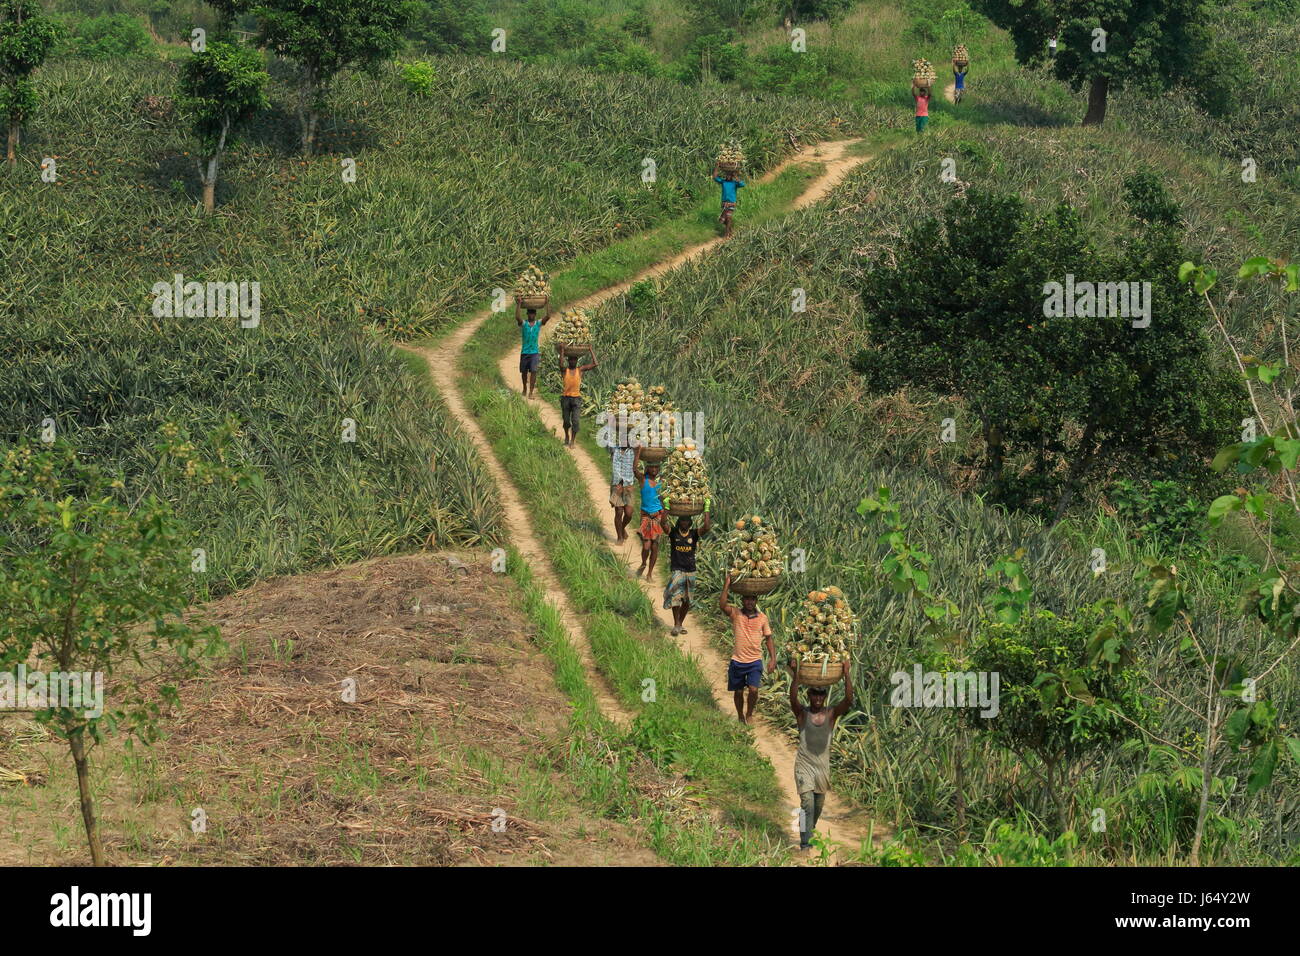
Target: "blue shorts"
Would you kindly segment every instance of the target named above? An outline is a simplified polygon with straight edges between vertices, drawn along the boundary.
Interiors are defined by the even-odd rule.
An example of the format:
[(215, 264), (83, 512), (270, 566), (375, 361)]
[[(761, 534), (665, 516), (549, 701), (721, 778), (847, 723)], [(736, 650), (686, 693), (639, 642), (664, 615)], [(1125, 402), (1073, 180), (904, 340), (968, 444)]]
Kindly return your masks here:
[(763, 661), (761, 660), (743, 664), (731, 659), (728, 669), (728, 691), (734, 691), (741, 690), (747, 686), (758, 688), (761, 684), (761, 680), (763, 672)]
[(532, 353), (530, 354), (521, 354), (520, 361), (520, 373), (537, 373), (540, 363), (540, 353)]

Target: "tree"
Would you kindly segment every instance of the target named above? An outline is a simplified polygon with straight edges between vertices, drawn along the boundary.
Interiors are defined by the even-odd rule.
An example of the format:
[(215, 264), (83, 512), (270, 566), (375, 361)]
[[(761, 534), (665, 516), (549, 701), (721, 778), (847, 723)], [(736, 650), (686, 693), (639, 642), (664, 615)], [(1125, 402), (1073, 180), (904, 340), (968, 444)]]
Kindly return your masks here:
[(44, 16), (39, 0), (0, 0), (0, 115), (5, 116), (8, 132), (6, 157), (10, 169), (16, 166), (16, 154), (22, 126), (29, 121), (37, 109), (38, 99), (31, 76), (44, 62), (58, 37), (57, 28), (51, 20)]
[(231, 41), (215, 40), (183, 65), (179, 80), (178, 105), (192, 117), (193, 131), (201, 143), (197, 163), (202, 186), (205, 213), (210, 214), (215, 211), (215, 191), (222, 152), (231, 144), (231, 137), (237, 126), (267, 104), (266, 92), (269, 76), (263, 69), (262, 58), (258, 52)]
[[(1151, 177), (1133, 177), (1128, 182), (1130, 211), (1145, 220), (1134, 233), (1103, 249), (1089, 239), (1075, 210), (1064, 204), (1035, 217), (1019, 199), (975, 190), (949, 204), (940, 219), (921, 222), (908, 233), (896, 258), (906, 266), (871, 270), (863, 283), (870, 343), (852, 362), (873, 392), (885, 394), (909, 385), (962, 398), (983, 439), (982, 480), (1003, 504), (1051, 509), (1053, 523), (1064, 515), (1080, 488), (1094, 475), (1128, 465), (1143, 474), (1206, 472), (1205, 465), (1239, 418), (1240, 384), (1209, 347), (1203, 308), (1175, 276), (1181, 253), (1169, 203), (1152, 194)], [(1138, 301), (1144, 293), (1146, 319), (1138, 318)]]
[(483, 0), (421, 0), (415, 7), (406, 34), (427, 52), (443, 55), (466, 52), (485, 52), (490, 39), (491, 29)]
[[(120, 729), (148, 744), (157, 736), (156, 720), (164, 705), (177, 701), (176, 679), (193, 672), (201, 656), (213, 653), (221, 646), (216, 628), (195, 626), (184, 618), (191, 581), (190, 554), (184, 528), (165, 501), (152, 494), (131, 500), (121, 479), (80, 458), (62, 438), (51, 446), (20, 444), (0, 452), (0, 602), (0, 668), (35, 665), (46, 694), (33, 702), (34, 718), (51, 726), (68, 744), (77, 775), (81, 812), (93, 865), (105, 865), (91, 788), (89, 754), (104, 732)], [(198, 480), (246, 483), (251, 476), (201, 459), (195, 446), (174, 426), (166, 426), (157, 446), (160, 474), (187, 474)]]
[[(1056, 35), (1061, 45), (1050, 65), (1056, 77), (1070, 84), (1073, 89), (1088, 88), (1089, 102), (1083, 125), (1099, 124), (1104, 120), (1109, 89), (1130, 86), (1155, 94), (1162, 82), (1176, 82), (1185, 76), (1196, 61), (1208, 37), (1201, 23), (1205, 0), (974, 0), (973, 6), (1000, 27), (1009, 31), (1015, 44), (1017, 61), (1032, 67), (1048, 60), (1048, 39)], [(1093, 31), (1104, 30), (1104, 38)]]
[(268, 0), (255, 4), (250, 10), (259, 19), (261, 43), (279, 55), (297, 64), (300, 72), (297, 111), (300, 125), (302, 151), (307, 154), (314, 152), (319, 116), (325, 107), (331, 83), (343, 69), (355, 66), (372, 68), (396, 52), (403, 43), (405, 29), (414, 11), (413, 3), (388, 0)]

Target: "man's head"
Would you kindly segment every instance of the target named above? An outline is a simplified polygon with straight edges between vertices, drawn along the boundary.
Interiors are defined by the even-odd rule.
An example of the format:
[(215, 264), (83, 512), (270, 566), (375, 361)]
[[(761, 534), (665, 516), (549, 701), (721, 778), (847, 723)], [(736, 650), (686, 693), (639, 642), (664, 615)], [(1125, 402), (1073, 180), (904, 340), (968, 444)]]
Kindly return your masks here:
[(537, 314), (537, 310), (533, 308), (530, 308), (526, 310), (527, 319), (530, 321), (535, 321)]
[(567, 356), (568, 367), (571, 369), (578, 367), (579, 356), (574, 355)]
[(751, 615), (757, 612), (757, 598), (752, 595), (743, 595), (741, 604), (744, 612)]
[(676, 526), (679, 533), (682, 534), (688, 533), (692, 526), (692, 519), (688, 516), (682, 516), (677, 519)]
[(815, 710), (819, 709), (825, 705), (827, 697), (827, 690), (823, 687), (810, 687), (808, 690), (808, 699), (810, 707)]
[(659, 464), (648, 464), (645, 471), (646, 476), (652, 480), (656, 479), (659, 474)]

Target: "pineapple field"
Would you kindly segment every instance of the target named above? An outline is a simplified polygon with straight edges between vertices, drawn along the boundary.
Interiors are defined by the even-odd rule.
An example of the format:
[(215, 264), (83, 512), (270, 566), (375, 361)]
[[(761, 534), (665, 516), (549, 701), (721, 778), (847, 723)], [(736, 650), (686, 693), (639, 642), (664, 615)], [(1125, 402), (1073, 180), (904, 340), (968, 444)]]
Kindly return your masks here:
[[(400, 892), (345, 867), (907, 867), (996, 869), (967, 903), (1006, 902), (1059, 930), (1065, 897), (1097, 910), (1083, 932), (1139, 907), (1155, 876), (1207, 893), (1216, 867), (1253, 875), (1300, 863), (1300, 366), (1300, 150), (1288, 80), (1300, 64), (1300, 0), (774, 2), (770, 0), (183, 0), (0, 0), (0, 328), (0, 820), (0, 866), (196, 868), (321, 867), (372, 911), (401, 905)], [(872, 879), (868, 893), (922, 916), (920, 895)], [(1047, 866), (1086, 870), (1087, 887), (1009, 872)], [(50, 675), (44, 697), (27, 693), (28, 674)], [(970, 71), (956, 97), (952, 64)]]

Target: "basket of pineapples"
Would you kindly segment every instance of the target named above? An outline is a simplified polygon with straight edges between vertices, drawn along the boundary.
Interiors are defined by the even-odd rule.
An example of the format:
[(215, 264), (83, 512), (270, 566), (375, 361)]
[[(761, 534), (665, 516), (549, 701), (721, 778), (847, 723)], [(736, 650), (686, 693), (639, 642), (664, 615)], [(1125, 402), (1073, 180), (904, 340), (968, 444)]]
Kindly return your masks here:
[(913, 62), (913, 87), (919, 91), (924, 91), (928, 92), (937, 76), (936, 72), (928, 59), (919, 58)]
[(954, 66), (960, 71), (966, 69), (969, 63), (969, 57), (968, 50), (965, 44), (959, 44), (953, 49), (952, 59)]
[(741, 169), (746, 159), (742, 145), (736, 140), (729, 140), (720, 146), (717, 157), (717, 165), (722, 170), (735, 173)]
[(516, 281), (514, 293), (516, 301), (520, 307), (527, 309), (540, 309), (547, 305), (551, 292), (549, 280), (543, 272), (534, 265), (529, 265)]
[(680, 435), (680, 417), (675, 405), (667, 399), (665, 386), (652, 386), (647, 390), (646, 397), (642, 404), (642, 409), (647, 419), (644, 426), (646, 441), (641, 450), (641, 458), (648, 463), (662, 463), (674, 449)]
[(555, 328), (554, 337), (559, 351), (567, 357), (581, 355), (591, 351), (591, 342), (592, 338), (589, 317), (584, 309), (574, 308), (561, 313), (560, 319)]
[(843, 663), (850, 659), (856, 635), (854, 616), (841, 590), (835, 586), (810, 592), (796, 613), (786, 644), (787, 657), (795, 670), (797, 683), (818, 687), (827, 687), (839, 682), (843, 675)]
[(737, 520), (725, 543), (725, 552), (728, 556), (732, 590), (743, 595), (757, 596), (769, 593), (776, 587), (784, 570), (784, 557), (773, 529), (758, 515), (750, 515)]
[(665, 480), (669, 514), (676, 517), (700, 515), (704, 510), (706, 501), (711, 497), (707, 471), (702, 456), (693, 440), (684, 438), (676, 444), (667, 460)]

